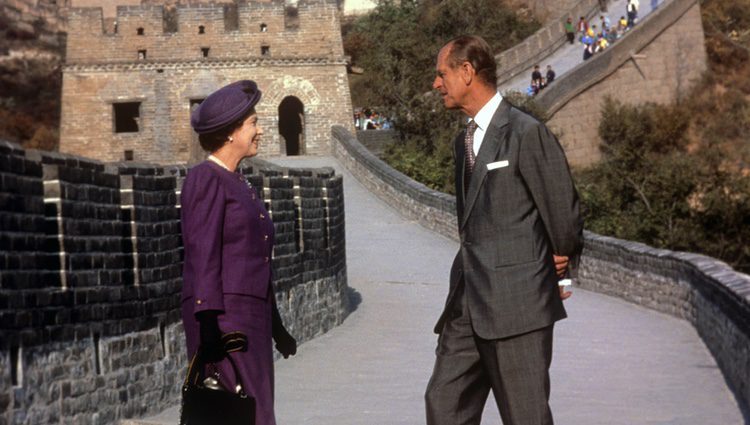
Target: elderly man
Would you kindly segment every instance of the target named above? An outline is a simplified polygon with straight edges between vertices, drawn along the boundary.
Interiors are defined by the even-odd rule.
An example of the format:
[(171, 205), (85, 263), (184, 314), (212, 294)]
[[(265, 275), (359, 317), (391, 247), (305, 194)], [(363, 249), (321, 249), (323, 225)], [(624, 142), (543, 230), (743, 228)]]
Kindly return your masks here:
[(577, 195), (562, 148), (546, 127), (531, 116), (511, 106), (496, 90), (496, 64), (490, 47), (478, 36), (462, 36), (448, 42), (439, 52), (433, 86), (442, 96), (445, 108), (462, 110), (469, 118), (468, 126), (454, 141), (455, 173), (458, 224), (461, 243), (451, 271), (449, 292), (444, 310), (434, 328), (439, 337), (434, 370), (426, 392), (427, 425), (479, 424), (488, 393), (492, 390), (504, 425), (553, 424), (548, 402), (550, 391), (549, 371), (552, 355), (553, 324), (567, 315), (561, 301), (571, 295), (558, 288), (558, 279), (567, 273), (569, 257), (573, 266), (582, 247), (582, 226)]

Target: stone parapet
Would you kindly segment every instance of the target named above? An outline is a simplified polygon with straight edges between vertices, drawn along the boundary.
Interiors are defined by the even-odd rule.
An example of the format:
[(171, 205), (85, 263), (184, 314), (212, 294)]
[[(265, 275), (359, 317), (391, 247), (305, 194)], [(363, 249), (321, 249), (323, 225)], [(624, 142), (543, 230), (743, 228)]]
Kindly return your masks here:
[(747, 409), (750, 405), (750, 311), (750, 276), (737, 272), (721, 261), (697, 254), (656, 249), (641, 243), (626, 241), (586, 232), (584, 249), (578, 282), (581, 287), (621, 298), (639, 305), (684, 319), (691, 323), (716, 360), (724, 376), (742, 408)]
[[(0, 424), (45, 423), (114, 423), (119, 419), (153, 414), (177, 402), (187, 360), (180, 311), (182, 260), (179, 203), (180, 187), (189, 167), (182, 165), (164, 167), (126, 162), (108, 164), (76, 156), (22, 149), (17, 145), (0, 141), (0, 365)], [(260, 192), (273, 218), (277, 237), (273, 258), (274, 288), (279, 310), (291, 334), (301, 342), (322, 334), (343, 321), (349, 310), (345, 250), (343, 181), (331, 168), (298, 170), (274, 168), (250, 160), (240, 169)]]
[(357, 130), (356, 137), (359, 141), (361, 143), (374, 154), (379, 157), (381, 157), (387, 148), (389, 146), (398, 140), (398, 134), (396, 130), (390, 129), (385, 130)]
[(332, 133), (334, 154), (361, 183), (385, 202), (406, 216), (417, 221), (424, 226), (454, 240), (458, 239), (456, 229), (457, 225), (455, 200), (453, 196), (433, 190), (390, 167), (359, 142), (354, 136), (344, 128), (339, 126), (333, 126)]
[[(712, 354), (743, 409), (750, 408), (750, 299), (750, 276), (735, 271), (723, 262), (702, 255), (657, 249), (641, 244), (585, 232), (585, 243), (578, 283), (583, 288), (615, 296), (640, 305), (687, 320), (693, 325)], [(333, 134), (336, 156), (362, 184), (402, 214), (447, 237), (457, 239), (454, 197), (427, 188), (395, 170), (377, 158), (342, 128), (334, 127)]]

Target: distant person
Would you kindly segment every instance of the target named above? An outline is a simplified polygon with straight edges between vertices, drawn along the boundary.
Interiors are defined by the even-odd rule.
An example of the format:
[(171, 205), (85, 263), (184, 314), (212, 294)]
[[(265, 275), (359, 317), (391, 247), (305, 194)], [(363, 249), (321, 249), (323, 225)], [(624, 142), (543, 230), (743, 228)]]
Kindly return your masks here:
[[(181, 225), (184, 253), (181, 310), (189, 359), (195, 357), (196, 365), (205, 365), (204, 376), (214, 378), (218, 386), (234, 393), (236, 389), (256, 399), (256, 425), (275, 425), (273, 341), (279, 351), (285, 358), (296, 353), (296, 341), (284, 328), (275, 300), (271, 262), (274, 240), (274, 225), (261, 197), (237, 170), (241, 159), (257, 155), (263, 132), (255, 108), (261, 97), (261, 92), (254, 81), (244, 79), (225, 86), (208, 96), (191, 114), (191, 125), (198, 135), (201, 147), (210, 154), (207, 160), (192, 167), (185, 178), (181, 194)], [(229, 336), (237, 344), (230, 345)]]
[(579, 40), (580, 42), (581, 38), (585, 36), (589, 28), (588, 22), (586, 20), (584, 16), (581, 16), (576, 26), (577, 33), (578, 33)]
[(618, 22), (618, 32), (621, 36), (624, 32), (628, 30), (628, 20), (624, 17), (626, 16), (621, 16), (621, 17)]
[(638, 15), (639, 5), (639, 0), (629, 0), (626, 6), (626, 10), (628, 19), (628, 28), (632, 28), (636, 24)]
[(594, 52), (598, 53), (606, 49), (609, 45), (608, 40), (604, 37), (599, 37), (596, 42)]
[(565, 30), (567, 39), (570, 44), (574, 44), (575, 36), (575, 27), (572, 21), (572, 17), (568, 17), (564, 25)]
[(583, 60), (585, 61), (589, 59), (593, 56), (594, 52), (594, 47), (593, 43), (588, 45), (587, 44), (584, 48), (583, 55)]
[(544, 81), (540, 69), (539, 65), (535, 65), (531, 77), (531, 85), (534, 89), (536, 94), (542, 89), (544, 88)]
[(593, 39), (596, 37), (597, 33), (597, 26), (595, 25), (591, 25), (587, 31), (586, 34), (587, 35)]
[(552, 83), (555, 79), (556, 78), (556, 74), (554, 70), (552, 69), (551, 65), (547, 65), (546, 72), (546, 84), (547, 86)]
[(651, 8), (652, 10), (656, 10), (658, 7), (659, 1), (657, 0), (651, 0)]
[(364, 112), (365, 118), (362, 124), (362, 130), (373, 130), (376, 128), (375, 124), (373, 120), (373, 113), (370, 109), (366, 109)]
[(610, 32), (611, 28), (611, 23), (610, 18), (604, 15), (600, 15), (600, 24), (602, 31)]

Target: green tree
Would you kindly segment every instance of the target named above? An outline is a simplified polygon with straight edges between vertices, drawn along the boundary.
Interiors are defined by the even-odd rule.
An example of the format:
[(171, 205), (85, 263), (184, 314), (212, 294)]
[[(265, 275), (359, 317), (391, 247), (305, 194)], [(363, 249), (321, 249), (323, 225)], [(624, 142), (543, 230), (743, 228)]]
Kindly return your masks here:
[(436, 55), (441, 46), (450, 39), (463, 34), (477, 34), (483, 36), (497, 52), (502, 51), (529, 35), (540, 26), (537, 22), (519, 18), (511, 8), (494, 0), (447, 0), (437, 3), (404, 0), (398, 3), (387, 0), (380, 3), (374, 11), (360, 18), (345, 28), (344, 47), (357, 66), (364, 69), (364, 75), (352, 77), (352, 95), (355, 105), (376, 107), (383, 114), (393, 119), (402, 140), (387, 151), (385, 158), (396, 168), (413, 178), (439, 190), (453, 193), (453, 178), (451, 142), (464, 122), (460, 113), (445, 111), (440, 98), (432, 93)]

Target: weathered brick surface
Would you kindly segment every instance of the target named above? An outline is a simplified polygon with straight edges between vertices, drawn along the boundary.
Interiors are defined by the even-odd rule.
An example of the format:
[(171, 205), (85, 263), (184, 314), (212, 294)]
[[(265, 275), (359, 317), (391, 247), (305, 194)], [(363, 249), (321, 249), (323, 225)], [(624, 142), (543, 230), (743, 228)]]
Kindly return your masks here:
[(356, 130), (356, 136), (360, 143), (364, 145), (369, 150), (378, 157), (381, 157), (389, 145), (398, 142), (398, 133), (392, 129), (386, 130)]
[[(701, 255), (656, 249), (643, 244), (620, 240), (585, 232), (585, 245), (578, 284), (585, 288), (619, 297), (634, 303), (688, 320), (696, 329), (717, 362), (730, 386), (736, 393), (739, 404), (745, 408), (750, 407), (750, 276), (734, 271), (723, 262)], [(343, 128), (334, 128), (332, 136), (336, 143), (335, 155), (362, 184), (404, 215), (416, 220), (421, 224), (450, 238), (457, 240), (455, 202), (454, 197), (427, 188), (393, 169), (373, 155)]]
[(627, 104), (637, 104), (652, 102), (664, 104), (673, 102), (685, 94), (706, 69), (706, 56), (699, 1), (694, 0), (672, 0), (662, 5), (630, 31), (611, 48), (594, 57), (563, 76), (537, 96), (537, 102), (552, 115), (548, 123), (553, 132), (558, 136), (572, 165), (586, 166), (600, 159), (598, 127), (601, 119), (601, 107), (605, 97), (609, 96)]
[[(283, 99), (291, 96), (300, 100), (304, 108), (303, 153), (318, 154), (330, 152), (328, 133), (333, 124), (352, 126), (350, 97), (336, 4), (326, 0), (312, 0), (298, 2), (297, 18), (293, 27), (282, 2), (239, 3), (237, 10), (236, 28), (226, 25), (223, 5), (209, 4), (180, 5), (176, 9), (177, 32), (164, 32), (164, 9), (160, 6), (130, 6), (118, 8), (117, 33), (104, 34), (101, 9), (85, 8), (71, 9), (68, 15), (68, 39), (63, 81), (61, 131), (61, 151), (90, 156), (106, 161), (118, 161), (124, 159), (124, 151), (133, 150), (135, 160), (159, 163), (182, 163), (201, 159), (204, 155), (189, 124), (191, 101), (203, 99), (221, 86), (240, 79), (254, 79), (265, 94), (257, 108), (261, 127), (266, 131), (261, 145), (264, 153), (275, 155), (286, 153), (286, 146), (279, 132), (279, 107)], [(113, 103), (119, 102), (140, 102), (139, 132), (135, 133), (114, 133)], [(271, 49), (267, 55), (261, 55), (261, 45)], [(139, 59), (139, 50), (146, 50), (146, 59)], [(208, 57), (203, 57), (202, 48), (209, 48)]]
[[(182, 255), (178, 201), (187, 166), (164, 167), (126, 162), (109, 164), (70, 155), (23, 150), (15, 144), (0, 142), (0, 307), (0, 423), (15, 424), (61, 423), (115, 423), (118, 419), (154, 413), (177, 401), (186, 360), (180, 310)], [(257, 161), (248, 161), (242, 169), (271, 209), (278, 238), (273, 257), (274, 288), (281, 313), (289, 330), (301, 343), (341, 323), (349, 310), (344, 241), (343, 181), (331, 169), (295, 170), (279, 168)]]

